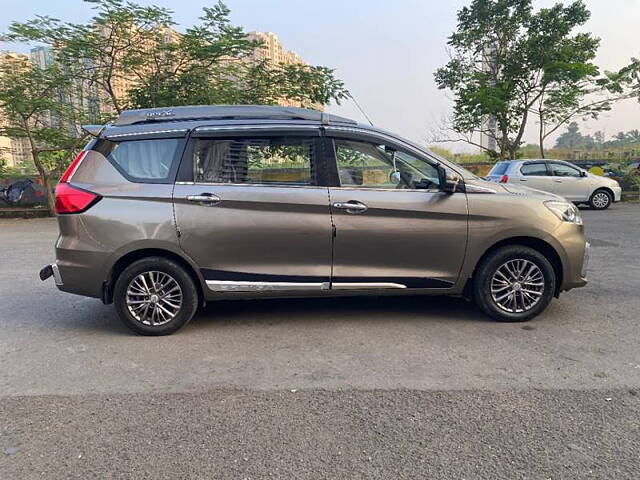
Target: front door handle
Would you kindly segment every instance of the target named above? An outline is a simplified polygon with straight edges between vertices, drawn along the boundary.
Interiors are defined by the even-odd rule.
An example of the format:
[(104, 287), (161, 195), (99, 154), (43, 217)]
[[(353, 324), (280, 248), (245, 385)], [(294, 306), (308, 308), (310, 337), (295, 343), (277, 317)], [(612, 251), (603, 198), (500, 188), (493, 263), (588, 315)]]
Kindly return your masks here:
[(333, 208), (337, 209), (346, 210), (347, 213), (356, 214), (365, 212), (368, 208), (367, 205), (360, 202), (351, 200), (347, 202), (336, 202), (332, 204)]
[(189, 195), (185, 198), (190, 202), (197, 203), (204, 206), (215, 206), (221, 202), (221, 198), (214, 194), (210, 193), (203, 193), (199, 195)]
[(557, 183), (562, 183), (562, 180), (558, 179), (554, 179), (554, 182)]

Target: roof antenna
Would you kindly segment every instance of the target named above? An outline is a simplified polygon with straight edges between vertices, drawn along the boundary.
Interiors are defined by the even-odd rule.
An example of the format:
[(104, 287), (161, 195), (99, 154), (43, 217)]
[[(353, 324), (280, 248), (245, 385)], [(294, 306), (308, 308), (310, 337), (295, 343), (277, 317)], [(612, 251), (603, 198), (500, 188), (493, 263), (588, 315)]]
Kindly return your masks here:
[(371, 120), (361, 107), (357, 101), (349, 91), (348, 96), (355, 104), (358, 109), (370, 124), (372, 126), (374, 126), (373, 122)]

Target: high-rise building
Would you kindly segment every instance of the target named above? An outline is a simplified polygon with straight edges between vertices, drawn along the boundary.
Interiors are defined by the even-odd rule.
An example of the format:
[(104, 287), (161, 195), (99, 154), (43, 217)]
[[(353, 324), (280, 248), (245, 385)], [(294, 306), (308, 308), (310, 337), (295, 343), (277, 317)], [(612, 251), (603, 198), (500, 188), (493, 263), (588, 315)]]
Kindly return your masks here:
[(30, 57), (31, 61), (37, 65), (42, 69), (44, 69), (55, 63), (55, 58), (53, 50), (51, 47), (46, 47), (41, 46), (30, 49)]
[[(497, 150), (497, 140), (498, 136), (497, 121), (495, 115), (488, 115), (482, 120), (480, 135), (480, 145), (488, 150), (495, 151)], [(488, 73), (495, 77), (498, 67), (495, 59), (496, 51), (496, 46), (490, 46), (484, 48), (480, 62), (481, 64), (481, 69), (484, 73)]]
[[(21, 165), (30, 160), (30, 146), (27, 138), (0, 136), (0, 158), (5, 159), (9, 167), (13, 167)], [(5, 65), (9, 64), (19, 66), (30, 59), (27, 55), (6, 51), (0, 53), (0, 65)], [(0, 127), (7, 127), (7, 119), (0, 110)]]
[(276, 34), (272, 32), (265, 32), (253, 31), (246, 36), (250, 40), (259, 40), (263, 42), (263, 47), (255, 49), (252, 58), (255, 60), (267, 60), (276, 63), (281, 63), (289, 65), (294, 64), (305, 64), (304, 60), (295, 52), (286, 50)]
[[(248, 60), (261, 61), (265, 60), (273, 64), (277, 64), (294, 65), (298, 64), (307, 65), (300, 55), (293, 51), (286, 50), (276, 34), (272, 32), (266, 32), (252, 31), (246, 36), (250, 40), (258, 40), (262, 41), (262, 47), (256, 48)], [(316, 109), (317, 110), (323, 110), (324, 106), (320, 104), (309, 104), (301, 105), (299, 101), (294, 101), (282, 98), (277, 103), (283, 106), (302, 106)]]

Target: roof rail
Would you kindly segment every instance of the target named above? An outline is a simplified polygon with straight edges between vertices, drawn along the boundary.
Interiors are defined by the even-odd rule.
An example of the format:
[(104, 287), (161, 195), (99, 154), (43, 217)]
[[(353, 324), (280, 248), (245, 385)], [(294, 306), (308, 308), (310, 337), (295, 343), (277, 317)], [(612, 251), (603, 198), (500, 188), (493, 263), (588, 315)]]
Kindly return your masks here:
[(310, 109), (293, 107), (252, 105), (222, 105), (218, 106), (188, 106), (156, 108), (123, 111), (114, 123), (115, 126), (124, 126), (142, 123), (195, 120), (206, 119), (232, 120), (253, 119), (288, 120), (304, 120), (317, 121), (323, 124), (338, 123), (358, 124), (353, 120)]

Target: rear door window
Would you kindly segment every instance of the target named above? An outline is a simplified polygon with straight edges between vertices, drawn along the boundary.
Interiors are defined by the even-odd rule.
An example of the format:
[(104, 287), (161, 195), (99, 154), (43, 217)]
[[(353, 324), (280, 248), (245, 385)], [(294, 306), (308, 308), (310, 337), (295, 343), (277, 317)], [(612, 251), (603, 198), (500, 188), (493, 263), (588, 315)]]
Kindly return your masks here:
[(315, 161), (314, 154), (315, 139), (303, 137), (266, 137), (217, 139), (199, 138), (195, 141), (193, 157), (196, 183), (203, 183), (298, 185), (315, 185), (314, 165)]
[(175, 162), (179, 145), (184, 141), (180, 139), (171, 138), (167, 139), (151, 139), (115, 142), (107, 156), (108, 160), (128, 179), (134, 182), (147, 183), (162, 183), (168, 181)]
[(549, 174), (545, 162), (538, 162), (536, 163), (528, 163), (523, 165), (520, 169), (521, 174), (525, 176), (548, 176)]

